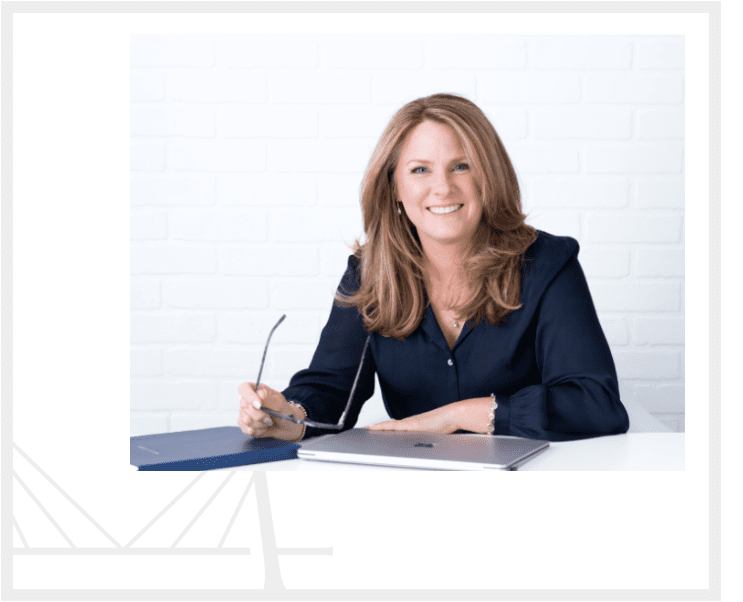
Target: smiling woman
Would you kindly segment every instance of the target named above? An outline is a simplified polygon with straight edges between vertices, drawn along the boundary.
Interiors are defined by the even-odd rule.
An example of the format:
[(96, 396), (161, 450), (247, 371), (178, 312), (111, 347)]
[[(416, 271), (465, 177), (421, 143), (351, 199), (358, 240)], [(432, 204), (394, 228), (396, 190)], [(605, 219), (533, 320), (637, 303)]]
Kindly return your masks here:
[(478, 106), (459, 96), (440, 94), (410, 102), (395, 114), (378, 142), (363, 181), (361, 202), (367, 243), (363, 252), (366, 275), (359, 290), (347, 299), (359, 308), (369, 329), (389, 337), (404, 338), (416, 330), (430, 302), (447, 338), (455, 338), (467, 318), (479, 324), (485, 316), (494, 325), (518, 307), (521, 282), (520, 258), (536, 237), (535, 230), (524, 223), (517, 176), (498, 134)]
[[(573, 439), (626, 432), (630, 423), (619, 396), (614, 363), (577, 258), (578, 244), (573, 238), (553, 236), (526, 226), (515, 170), (495, 129), (476, 105), (456, 95), (438, 94), (410, 102), (396, 113), (378, 141), (362, 183), (361, 199), (366, 243), (356, 245), (310, 367), (297, 373), (283, 394), (262, 384), (257, 393), (251, 383), (242, 384), (238, 423), (246, 434), (296, 439), (325, 432), (301, 421), (336, 424), (353, 386), (356, 393), (344, 425), (353, 427), (364, 401), (372, 397), (376, 372), (390, 420), (368, 428), (377, 429), (489, 433), (553, 440)], [(297, 423), (266, 415), (261, 408), (293, 416)], [(367, 345), (369, 358), (360, 363)]]

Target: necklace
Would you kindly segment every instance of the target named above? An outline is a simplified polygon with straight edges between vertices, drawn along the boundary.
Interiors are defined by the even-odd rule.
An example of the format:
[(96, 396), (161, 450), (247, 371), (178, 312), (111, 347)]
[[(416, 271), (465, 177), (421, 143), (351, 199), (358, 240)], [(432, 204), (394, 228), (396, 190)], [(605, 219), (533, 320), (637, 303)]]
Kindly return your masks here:
[(453, 322), (453, 326), (454, 328), (458, 328), (459, 326), (457, 321), (455, 319)]

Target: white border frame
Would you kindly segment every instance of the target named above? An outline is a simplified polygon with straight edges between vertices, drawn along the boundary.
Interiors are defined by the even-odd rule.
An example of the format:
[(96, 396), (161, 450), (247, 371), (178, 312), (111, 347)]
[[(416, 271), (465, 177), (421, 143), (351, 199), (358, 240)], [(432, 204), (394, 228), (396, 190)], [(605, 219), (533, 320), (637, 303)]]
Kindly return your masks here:
[[(212, 600), (215, 593), (208, 590), (12, 590), (12, 518), (13, 326), (13, 13), (41, 13), (104, 12), (109, 13), (192, 12), (412, 12), (423, 10), (434, 13), (451, 11), (505, 13), (519, 12), (590, 13), (601, 12), (708, 13), (710, 18), (710, 194), (709, 215), (710, 223), (709, 328), (710, 430), (709, 435), (710, 477), (709, 498), (710, 588), (706, 590), (693, 589), (643, 590), (632, 589), (528, 590), (522, 589), (458, 590), (290, 590), (286, 592), (250, 591), (250, 598), (263, 600), (320, 599), (376, 600), (380, 597), (437, 600), (460, 600), (465, 596), (474, 600), (594, 600), (599, 599), (628, 600), (652, 598), (656, 600), (719, 600), (721, 596), (720, 535), (721, 509), (720, 473), (721, 467), (720, 430), (721, 374), (721, 285), (722, 275), (720, 257), (721, 225), (721, 2), (355, 2), (351, 5), (343, 2), (2, 2), (2, 365), (2, 532), (2, 600), (140, 600), (144, 598), (183, 600)], [(219, 596), (225, 599), (244, 600), (247, 590), (219, 590)]]

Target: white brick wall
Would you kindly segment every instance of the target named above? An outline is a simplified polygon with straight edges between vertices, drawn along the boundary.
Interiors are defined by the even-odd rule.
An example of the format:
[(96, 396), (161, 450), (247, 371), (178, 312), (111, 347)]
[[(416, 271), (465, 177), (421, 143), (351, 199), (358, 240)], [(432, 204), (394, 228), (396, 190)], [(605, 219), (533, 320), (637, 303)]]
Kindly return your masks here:
[[(131, 44), (131, 433), (138, 434), (235, 423), (238, 383), (256, 377), (265, 338), (276, 319), (285, 312), (289, 315), (274, 337), (262, 379), (279, 390), (309, 362), (349, 252), (345, 245), (362, 236), (357, 194), (364, 168), (378, 136), (395, 110), (413, 98), (443, 90), (464, 95), (480, 105), (499, 131), (519, 173), (530, 224), (580, 240), (581, 261), (616, 361), (623, 400), (645, 408), (674, 430), (684, 429), (684, 45), (682, 37), (606, 36), (135, 36)], [(377, 396), (368, 416), (381, 415)]]

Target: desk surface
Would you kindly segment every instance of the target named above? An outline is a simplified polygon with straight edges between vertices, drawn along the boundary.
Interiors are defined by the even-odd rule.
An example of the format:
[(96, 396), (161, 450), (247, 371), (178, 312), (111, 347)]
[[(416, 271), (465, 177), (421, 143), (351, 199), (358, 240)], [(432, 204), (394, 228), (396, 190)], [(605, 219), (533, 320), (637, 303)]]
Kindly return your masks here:
[[(629, 433), (621, 435), (601, 437), (577, 441), (561, 442), (552, 442), (549, 449), (520, 467), (519, 471), (530, 470), (550, 470), (601, 471), (614, 470), (637, 471), (655, 470), (668, 471), (682, 471), (685, 467), (685, 433)], [(370, 470), (381, 471), (406, 471), (410, 469), (323, 462), (299, 459), (247, 465), (222, 470), (253, 470), (326, 471)]]

